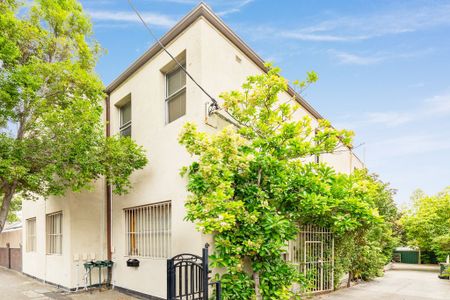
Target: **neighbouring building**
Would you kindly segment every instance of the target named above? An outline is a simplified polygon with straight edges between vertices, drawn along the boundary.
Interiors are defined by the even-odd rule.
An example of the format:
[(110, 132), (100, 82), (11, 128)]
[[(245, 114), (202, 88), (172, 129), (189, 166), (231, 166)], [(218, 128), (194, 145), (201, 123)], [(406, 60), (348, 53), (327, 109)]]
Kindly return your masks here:
[(420, 264), (420, 260), (421, 252), (419, 248), (409, 247), (396, 247), (394, 251), (393, 258), (394, 262), (400, 263), (415, 264)]
[[(133, 188), (129, 194), (122, 196), (110, 195), (103, 180), (96, 181), (94, 192), (68, 193), (63, 197), (51, 197), (45, 201), (24, 201), (23, 208), (24, 229), (23, 234), (23, 272), (27, 274), (70, 289), (83, 286), (83, 263), (90, 260), (106, 259), (110, 251), (113, 259), (112, 282), (114, 286), (149, 295), (157, 299), (166, 297), (166, 259), (180, 253), (199, 253), (209, 238), (196, 231), (193, 224), (185, 221), (186, 180), (179, 176), (180, 168), (189, 164), (192, 159), (177, 141), (178, 134), (186, 121), (196, 122), (201, 130), (211, 132), (222, 126), (225, 121), (217, 116), (210, 116), (206, 113), (209, 100), (156, 43), (107, 87), (106, 116), (108, 132), (115, 134), (129, 135), (147, 150), (149, 165), (132, 175)], [(224, 91), (239, 89), (248, 75), (265, 72), (264, 61), (251, 49), (220, 19), (205, 4), (200, 4), (162, 37), (161, 41), (176, 58), (184, 64), (193, 77), (215, 97)], [(350, 150), (320, 157), (341, 172), (349, 173), (355, 168), (363, 167), (362, 163)], [(302, 107), (296, 114), (311, 116), (316, 125), (321, 115), (302, 98), (297, 98)], [(138, 268), (127, 267), (126, 261), (130, 258), (137, 258), (141, 262)], [(282, 98), (286, 99), (295, 94), (291, 88)], [(109, 247), (108, 234), (112, 235)], [(112, 217), (109, 223), (108, 212)]]
[(23, 270), (22, 269), (22, 222), (18, 221), (19, 222), (7, 223), (3, 230), (0, 234), (0, 266), (3, 267), (13, 269), (19, 271)]

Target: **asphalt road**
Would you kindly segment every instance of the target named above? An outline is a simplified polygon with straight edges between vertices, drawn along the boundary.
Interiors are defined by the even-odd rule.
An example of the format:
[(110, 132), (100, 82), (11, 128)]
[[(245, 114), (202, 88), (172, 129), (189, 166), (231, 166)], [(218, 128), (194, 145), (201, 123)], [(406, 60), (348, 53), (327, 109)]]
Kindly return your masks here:
[[(386, 272), (384, 277), (378, 278), (370, 282), (359, 284), (350, 288), (345, 288), (329, 294), (313, 298), (319, 300), (373, 300), (377, 299), (398, 300), (450, 300), (450, 281), (438, 279), (438, 270), (436, 266), (427, 266), (396, 264), (392, 270)], [(29, 300), (57, 299), (61, 300), (72, 299), (100, 299), (123, 300), (136, 299), (114, 291), (107, 291), (87, 293), (69, 293), (59, 290), (52, 286), (40, 282), (17, 272), (0, 267), (0, 299)]]
[(373, 300), (377, 299), (396, 300), (450, 300), (450, 280), (443, 280), (438, 278), (438, 268), (435, 266), (411, 265), (403, 264), (395, 264), (392, 270), (387, 271), (384, 277), (378, 278), (372, 281), (356, 285), (350, 288), (345, 288), (329, 294), (316, 297), (314, 299), (327, 300)]

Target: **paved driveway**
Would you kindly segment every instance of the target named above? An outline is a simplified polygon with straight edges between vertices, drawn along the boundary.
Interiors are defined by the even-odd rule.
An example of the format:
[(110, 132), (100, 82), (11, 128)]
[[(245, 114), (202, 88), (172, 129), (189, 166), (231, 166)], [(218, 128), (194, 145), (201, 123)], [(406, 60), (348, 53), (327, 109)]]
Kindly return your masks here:
[(330, 294), (324, 295), (314, 299), (333, 300), (373, 300), (377, 299), (396, 300), (450, 300), (450, 280), (443, 280), (438, 278), (438, 268), (434, 266), (408, 265), (404, 264), (395, 264), (392, 270), (386, 272), (384, 277), (378, 278), (370, 282), (360, 284), (347, 289), (347, 288), (342, 289)]
[(13, 271), (0, 267), (0, 299), (17, 300), (40, 300), (49, 299), (68, 300), (73, 299), (75, 300), (90, 299), (126, 300), (137, 299), (111, 290), (105, 290), (100, 292), (96, 291), (79, 293), (70, 293), (58, 289), (52, 285), (44, 284), (37, 280), (31, 278), (15, 271)]

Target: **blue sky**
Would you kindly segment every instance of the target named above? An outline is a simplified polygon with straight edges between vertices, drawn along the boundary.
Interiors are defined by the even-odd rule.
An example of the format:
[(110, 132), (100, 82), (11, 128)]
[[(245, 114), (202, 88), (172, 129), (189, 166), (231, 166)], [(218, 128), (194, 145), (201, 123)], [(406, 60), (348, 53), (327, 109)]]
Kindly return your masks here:
[[(205, 2), (261, 56), (282, 68), (284, 76), (291, 80), (302, 79), (306, 71), (315, 70), (320, 76), (319, 82), (307, 90), (303, 96), (323, 115), (331, 120), (336, 127), (351, 129), (356, 132), (355, 145), (364, 144), (355, 150), (360, 158), (364, 159), (370, 170), (377, 173), (399, 191), (395, 201), (406, 204), (413, 189), (420, 188), (429, 193), (435, 193), (450, 185), (450, 1), (351, 0), (337, 1), (298, 0), (294, 1), (240, 0), (219, 1), (212, 0)], [(154, 42), (129, 8), (126, 0), (92, 0), (81, 2), (93, 18), (95, 36), (108, 51), (100, 60), (97, 69), (105, 84), (109, 83)], [(199, 2), (194, 0), (133, 0), (148, 23), (160, 37)]]

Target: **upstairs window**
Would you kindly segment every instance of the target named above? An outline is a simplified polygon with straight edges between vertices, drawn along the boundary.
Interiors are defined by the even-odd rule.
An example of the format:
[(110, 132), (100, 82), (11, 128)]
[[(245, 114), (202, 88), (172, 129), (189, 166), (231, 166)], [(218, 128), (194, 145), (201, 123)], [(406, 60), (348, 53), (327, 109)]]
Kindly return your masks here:
[(181, 67), (171, 72), (166, 75), (166, 113), (167, 123), (170, 123), (186, 114), (186, 75)]
[(131, 138), (131, 101), (128, 101), (127, 103), (120, 107), (120, 132), (121, 136), (130, 136)]

